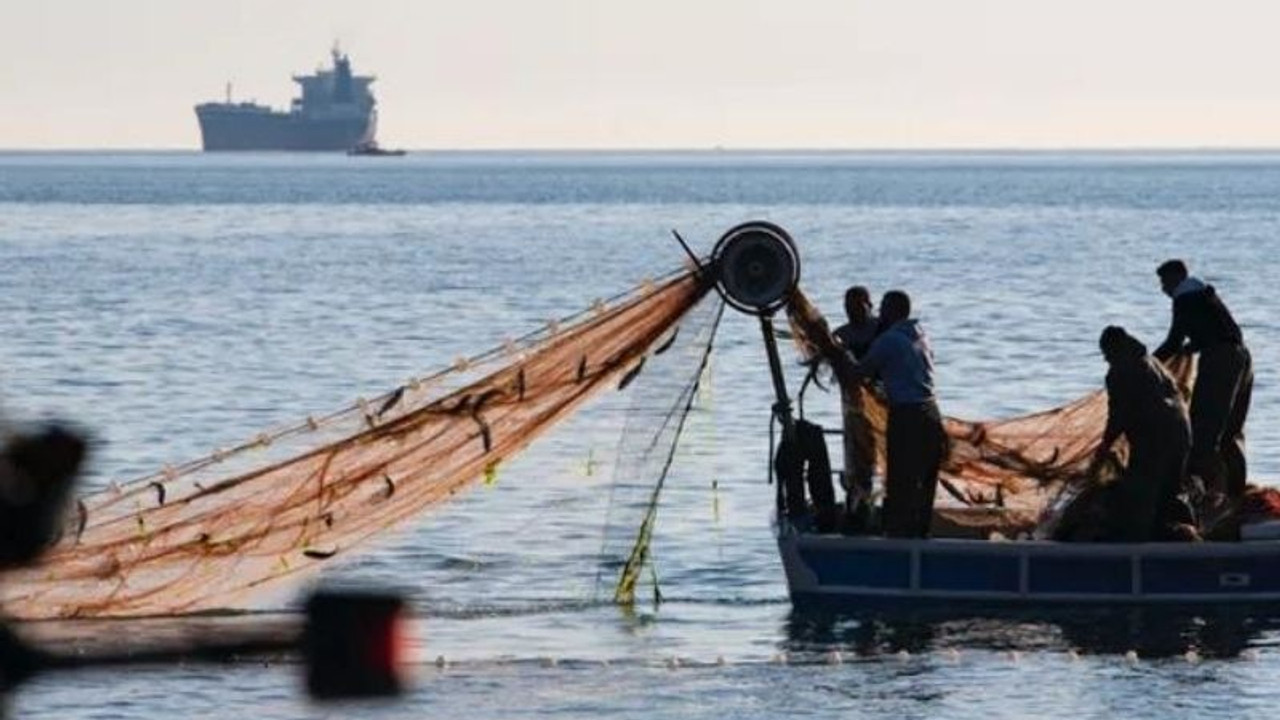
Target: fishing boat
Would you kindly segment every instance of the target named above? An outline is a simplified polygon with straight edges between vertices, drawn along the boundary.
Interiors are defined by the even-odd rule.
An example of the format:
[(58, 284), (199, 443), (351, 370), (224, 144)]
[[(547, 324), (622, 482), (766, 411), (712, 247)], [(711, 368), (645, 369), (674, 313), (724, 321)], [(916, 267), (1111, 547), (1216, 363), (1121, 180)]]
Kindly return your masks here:
[[(1106, 605), (1153, 606), (1243, 604), (1280, 609), (1280, 540), (1273, 531), (1277, 521), (1243, 527), (1241, 542), (1086, 543), (1031, 539), (1033, 533), (972, 532), (1003, 512), (998, 493), (988, 507), (935, 507), (952, 522), (935, 522), (932, 539), (901, 539), (816, 531), (811, 512), (803, 512), (805, 481), (790, 485), (779, 477), (775, 534), (793, 606), (849, 610), (935, 606), (1055, 608)], [(794, 242), (781, 227), (757, 221), (736, 227), (722, 237), (710, 259), (718, 290), (732, 307), (759, 318), (776, 396), (770, 433), (794, 436), (796, 424), (772, 325), (774, 315), (803, 299), (798, 290), (800, 263)], [(1006, 457), (992, 463), (1002, 469), (1024, 467), (1033, 472), (1055, 471), (1089, 454), (1063, 440), (1039, 460), (1023, 457), (1021, 467)], [(970, 429), (949, 429), (950, 434), (983, 442), (990, 425), (974, 423)], [(977, 473), (990, 456), (973, 451), (964, 466)], [(1105, 409), (1105, 399), (1096, 397), (1075, 404), (1077, 411)], [(781, 464), (770, 442), (770, 469)], [(950, 493), (964, 501), (967, 496), (948, 485)], [(789, 493), (801, 493), (799, 504), (785, 496)], [(1016, 448), (1025, 455), (1029, 445)]]
[(784, 520), (777, 524), (777, 540), (792, 602), (798, 606), (829, 606), (852, 608), (910, 604), (923, 606), (948, 604), (1016, 606), (1143, 605), (1202, 605), (1233, 603), (1280, 606), (1280, 541), (1181, 543), (1071, 543), (1035, 540), (995, 541), (939, 537), (925, 540), (858, 537), (800, 532)]

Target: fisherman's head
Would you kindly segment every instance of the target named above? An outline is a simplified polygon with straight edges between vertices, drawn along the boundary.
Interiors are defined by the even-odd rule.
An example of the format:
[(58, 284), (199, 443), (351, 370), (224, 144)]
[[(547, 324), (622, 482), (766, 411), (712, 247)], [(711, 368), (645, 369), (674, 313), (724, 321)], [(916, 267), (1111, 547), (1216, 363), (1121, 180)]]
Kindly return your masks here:
[(911, 312), (911, 302), (909, 296), (902, 290), (892, 290), (885, 293), (880, 304), (880, 321), (883, 327), (887, 327), (897, 322), (909, 319)]
[(1108, 326), (1103, 331), (1099, 339), (1099, 346), (1107, 362), (1111, 364), (1127, 359), (1140, 358), (1146, 355), (1147, 349), (1139, 340), (1128, 334), (1121, 326)]
[(1185, 263), (1179, 259), (1170, 259), (1163, 263), (1157, 268), (1156, 272), (1160, 279), (1162, 291), (1167, 295), (1172, 297), (1176, 289), (1189, 275), (1188, 269)]
[(866, 321), (869, 317), (873, 306), (868, 289), (864, 286), (856, 285), (849, 287), (845, 294), (845, 308), (848, 318), (851, 322), (860, 323)]

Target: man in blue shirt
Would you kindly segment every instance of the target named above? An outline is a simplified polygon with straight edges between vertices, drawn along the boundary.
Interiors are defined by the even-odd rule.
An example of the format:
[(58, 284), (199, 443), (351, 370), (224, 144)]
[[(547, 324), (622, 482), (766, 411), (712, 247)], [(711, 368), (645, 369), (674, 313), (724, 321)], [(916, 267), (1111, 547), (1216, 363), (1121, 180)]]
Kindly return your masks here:
[(882, 523), (886, 536), (928, 538), (940, 466), (946, 454), (947, 438), (934, 393), (933, 356), (926, 336), (918, 321), (911, 318), (911, 301), (905, 292), (894, 290), (885, 294), (880, 304), (880, 318), (883, 329), (857, 364), (857, 374), (865, 378), (880, 377), (890, 406), (886, 439), (887, 465)]

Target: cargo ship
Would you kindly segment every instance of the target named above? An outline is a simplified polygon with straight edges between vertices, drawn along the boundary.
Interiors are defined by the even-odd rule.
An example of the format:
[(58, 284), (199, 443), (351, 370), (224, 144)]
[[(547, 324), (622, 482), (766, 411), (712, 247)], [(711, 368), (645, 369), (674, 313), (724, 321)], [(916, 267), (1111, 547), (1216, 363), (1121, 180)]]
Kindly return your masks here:
[(229, 85), (225, 101), (201, 103), (195, 107), (205, 151), (242, 151), (265, 150), (301, 151), (345, 151), (361, 146), (376, 145), (376, 102), (369, 88), (376, 77), (353, 75), (348, 56), (336, 48), (331, 51), (332, 67), (307, 75), (294, 75), (293, 80), (301, 86), (301, 95), (293, 99), (289, 110), (281, 111), (253, 102), (232, 102)]

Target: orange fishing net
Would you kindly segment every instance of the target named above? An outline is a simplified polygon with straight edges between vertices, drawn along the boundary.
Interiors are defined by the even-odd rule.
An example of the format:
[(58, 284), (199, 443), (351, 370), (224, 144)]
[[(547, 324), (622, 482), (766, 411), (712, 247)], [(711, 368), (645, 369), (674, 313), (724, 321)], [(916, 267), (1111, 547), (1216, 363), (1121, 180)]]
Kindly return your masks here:
[[(951, 442), (951, 452), (940, 471), (940, 486), (951, 498), (953, 507), (998, 508), (1020, 517), (1012, 522), (1023, 527), (1040, 521), (1050, 507), (1071, 496), (1093, 480), (1086, 471), (1104, 431), (1108, 412), (1105, 390), (1098, 390), (1067, 404), (1043, 412), (1002, 420), (976, 421), (945, 417), (945, 426)], [(847, 423), (851, 415), (862, 432), (851, 433), (855, 445), (846, 456), (848, 465), (872, 467), (883, 475), (888, 408), (884, 397), (864, 382), (841, 382)], [(843, 353), (837, 350), (825, 319), (803, 293), (798, 290), (787, 309), (800, 353), (807, 360), (818, 358), (831, 364), (838, 380), (845, 371)], [(1193, 363), (1182, 355), (1168, 367), (1185, 396), (1192, 380)], [(1117, 453), (1124, 454), (1123, 440), (1117, 444)]]
[(306, 571), (438, 503), (484, 477), (599, 390), (628, 382), (649, 354), (664, 349), (682, 316), (704, 296), (708, 286), (687, 271), (624, 295), (477, 357), (457, 360), (454, 366), (333, 414), (259, 436), (241, 446), (84, 497), (76, 504), (62, 539), (35, 568), (12, 572), (0, 587), (0, 601), (11, 615), (23, 618), (164, 615), (233, 607), (251, 592)]

